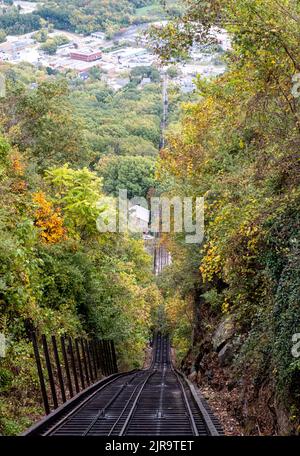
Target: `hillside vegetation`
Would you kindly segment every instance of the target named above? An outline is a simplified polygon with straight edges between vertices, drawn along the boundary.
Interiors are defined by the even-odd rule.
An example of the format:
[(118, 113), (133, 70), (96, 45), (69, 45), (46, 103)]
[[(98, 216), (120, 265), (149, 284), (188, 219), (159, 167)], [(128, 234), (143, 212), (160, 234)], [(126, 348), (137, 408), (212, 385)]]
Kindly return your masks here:
[[(120, 369), (141, 366), (151, 324), (151, 316), (162, 301), (160, 293), (153, 280), (151, 258), (146, 252), (142, 241), (126, 234), (98, 232), (96, 222), (104, 210), (111, 206), (114, 157), (118, 156), (118, 164), (123, 164), (122, 185), (132, 190), (136, 196), (144, 196), (154, 183), (154, 161), (158, 151), (161, 104), (161, 88), (157, 82), (141, 89), (138, 81), (130, 82), (124, 90), (115, 93), (104, 83), (91, 77), (85, 84), (78, 78), (67, 78), (61, 75), (52, 76), (27, 64), (12, 67), (6, 63), (1, 68), (6, 77), (6, 97), (0, 99), (1, 138), (0, 143), (0, 186), (1, 198), (0, 223), (0, 330), (7, 338), (7, 356), (0, 359), (0, 433), (15, 435), (31, 424), (42, 412), (38, 381), (30, 338), (31, 331), (35, 330), (37, 334), (81, 336), (115, 339)], [(141, 172), (137, 183), (134, 169)]]
[(92, 32), (99, 31), (105, 32), (107, 37), (110, 38), (121, 29), (128, 26), (163, 19), (170, 16), (178, 15), (181, 8), (177, 1), (172, 0), (167, 2), (167, 8), (163, 8), (162, 3), (158, 0), (90, 0), (83, 2), (79, 0), (45, 0), (38, 4), (37, 9), (31, 13), (24, 14), (17, 6), (6, 4), (0, 17), (0, 41), (4, 41), (6, 35), (19, 35), (38, 30), (46, 26), (49, 27), (82, 34), (88, 34)]
[[(205, 196), (205, 240), (202, 246), (187, 246), (180, 237), (166, 237), (166, 243), (172, 251), (173, 263), (160, 280), (179, 358), (189, 351), (184, 366), (188, 373), (193, 373), (199, 384), (208, 383), (218, 389), (230, 393), (228, 406), (243, 425), (246, 433), (299, 433), (300, 411), (300, 360), (292, 355), (293, 335), (300, 332), (299, 197), (300, 95), (296, 84), (300, 69), (300, 7), (298, 2), (283, 0), (277, 1), (235, 0), (200, 2), (187, 0), (188, 11), (183, 18), (152, 34), (154, 47), (166, 61), (186, 54), (193, 40), (208, 44), (213, 42), (211, 27), (217, 25), (227, 30), (232, 40), (232, 49), (226, 56), (228, 71), (222, 76), (210, 81), (198, 78), (199, 101), (185, 105), (182, 123), (169, 129), (167, 147), (161, 152), (159, 170), (160, 179), (173, 178), (176, 184), (170, 194)], [(221, 334), (221, 342), (216, 341), (216, 328)], [(224, 332), (224, 320), (229, 330)]]

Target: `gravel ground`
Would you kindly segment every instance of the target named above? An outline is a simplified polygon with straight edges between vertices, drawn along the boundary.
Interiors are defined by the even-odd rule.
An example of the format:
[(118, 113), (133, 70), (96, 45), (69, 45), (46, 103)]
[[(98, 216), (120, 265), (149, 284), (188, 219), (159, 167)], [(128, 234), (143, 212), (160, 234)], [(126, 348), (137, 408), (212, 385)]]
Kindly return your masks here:
[(210, 407), (213, 412), (219, 420), (223, 428), (225, 435), (232, 436), (240, 436), (244, 435), (242, 431), (241, 427), (239, 423), (235, 418), (231, 416), (227, 409), (227, 400), (226, 395), (231, 393), (226, 393), (213, 390), (210, 386), (203, 386), (200, 388), (198, 388), (202, 395), (206, 400)]

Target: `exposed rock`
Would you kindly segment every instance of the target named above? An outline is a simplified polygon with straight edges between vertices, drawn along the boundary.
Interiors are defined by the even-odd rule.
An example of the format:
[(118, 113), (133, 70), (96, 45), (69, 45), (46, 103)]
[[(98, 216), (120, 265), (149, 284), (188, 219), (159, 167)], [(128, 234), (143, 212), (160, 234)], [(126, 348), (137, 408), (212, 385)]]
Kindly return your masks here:
[(278, 430), (280, 435), (291, 435), (292, 429), (291, 423), (289, 419), (289, 415), (287, 411), (281, 404), (277, 403), (275, 408), (277, 421)]
[(235, 332), (235, 325), (234, 320), (232, 316), (228, 316), (222, 320), (212, 337), (212, 341), (214, 350), (218, 352), (234, 334)]
[(255, 435), (259, 434), (259, 429), (257, 423), (257, 418), (258, 417), (254, 416), (249, 415), (251, 416), (246, 416), (244, 420), (244, 424), (245, 434), (248, 435)]
[(231, 343), (227, 343), (219, 352), (218, 355), (219, 361), (221, 366), (224, 367), (230, 364), (234, 356), (234, 351), (233, 346)]
[(206, 370), (205, 373), (205, 375), (209, 382), (210, 381), (213, 379), (213, 374), (211, 370)]

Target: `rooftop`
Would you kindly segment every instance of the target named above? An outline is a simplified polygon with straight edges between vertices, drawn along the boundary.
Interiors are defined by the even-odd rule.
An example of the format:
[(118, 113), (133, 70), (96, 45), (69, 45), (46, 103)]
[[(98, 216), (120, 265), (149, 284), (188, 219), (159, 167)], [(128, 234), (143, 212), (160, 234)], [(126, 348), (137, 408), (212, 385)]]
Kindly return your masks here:
[(76, 49), (77, 48), (71, 50), (72, 55), (73, 54), (78, 54), (87, 56), (96, 54), (102, 52), (98, 49), (84, 48), (80, 48)]

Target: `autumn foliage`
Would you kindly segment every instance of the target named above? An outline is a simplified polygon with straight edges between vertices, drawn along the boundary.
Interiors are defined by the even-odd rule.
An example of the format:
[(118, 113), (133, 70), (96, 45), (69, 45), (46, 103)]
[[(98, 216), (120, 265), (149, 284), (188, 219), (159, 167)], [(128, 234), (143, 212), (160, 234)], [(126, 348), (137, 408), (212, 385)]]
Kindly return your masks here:
[(58, 243), (66, 237), (66, 230), (64, 227), (64, 222), (59, 208), (54, 209), (52, 204), (47, 200), (46, 195), (42, 192), (38, 192), (33, 195), (33, 200), (37, 207), (34, 214), (35, 220), (35, 225), (40, 228), (39, 233), (40, 237), (45, 243), (52, 244)]

